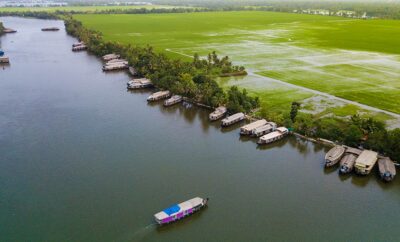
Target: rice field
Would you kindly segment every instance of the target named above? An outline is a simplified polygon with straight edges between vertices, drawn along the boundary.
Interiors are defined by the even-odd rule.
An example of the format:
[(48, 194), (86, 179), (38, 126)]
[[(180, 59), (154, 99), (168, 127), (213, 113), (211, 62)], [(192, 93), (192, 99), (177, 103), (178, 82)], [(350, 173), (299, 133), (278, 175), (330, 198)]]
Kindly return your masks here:
[[(220, 81), (225, 85), (237, 84), (261, 96), (264, 107), (274, 112), (288, 111), (291, 101), (305, 101), (313, 97), (328, 103), (330, 98), (318, 95), (306, 89), (307, 88), (339, 97), (400, 115), (400, 49), (398, 45), (400, 38), (400, 23), (394, 20), (365, 20), (309, 15), (255, 11), (223, 12), (132, 15), (75, 15), (85, 26), (102, 32), (107, 40), (140, 45), (150, 44), (157, 50), (176, 58), (189, 59), (195, 52), (203, 56), (214, 50), (221, 55), (229, 55), (236, 65), (244, 65), (250, 72), (268, 77), (267, 79), (253, 74), (241, 79), (235, 78)], [(353, 108), (346, 108), (348, 103), (335, 101), (336, 109), (328, 105), (323, 111), (320, 104), (307, 102), (303, 110), (344, 116), (355, 112)], [(284, 83), (273, 82), (270, 78), (279, 80)], [(359, 107), (359, 112), (370, 112)], [(390, 115), (379, 115), (390, 119)], [(292, 85), (303, 87), (298, 89)]]

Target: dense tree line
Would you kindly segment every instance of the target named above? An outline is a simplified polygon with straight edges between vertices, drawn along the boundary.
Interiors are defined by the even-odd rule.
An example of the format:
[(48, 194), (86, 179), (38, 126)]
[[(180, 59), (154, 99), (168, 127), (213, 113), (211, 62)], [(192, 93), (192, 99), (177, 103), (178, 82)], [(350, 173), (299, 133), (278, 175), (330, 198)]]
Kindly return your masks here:
[(215, 107), (219, 105), (227, 105), (229, 111), (234, 112), (240, 111), (249, 112), (253, 109), (259, 106), (258, 98), (251, 97), (245, 90), (239, 91), (237, 87), (233, 87), (226, 93), (213, 78), (224, 73), (229, 73), (237, 71), (241, 71), (245, 72), (244, 67), (235, 66), (230, 62), (228, 57), (219, 58), (215, 52), (211, 53), (206, 60), (200, 59), (198, 55), (195, 55), (193, 62), (188, 62), (169, 58), (162, 53), (156, 53), (151, 46), (144, 47), (129, 45), (125, 45), (115, 42), (108, 42), (103, 40), (101, 33), (84, 28), (80, 22), (66, 15), (65, 22), (67, 32), (85, 42), (88, 46), (88, 50), (97, 55), (100, 56), (110, 53), (119, 53), (123, 58), (127, 59), (130, 65), (134, 66), (139, 76), (144, 76), (150, 78), (155, 85), (161, 89), (167, 89), (175, 94), (179, 94), (190, 98), (197, 102)]
[(43, 11), (1, 11), (1, 7), (0, 10), (0, 16), (10, 16), (25, 17), (29, 17), (41, 19), (57, 19), (59, 18), (57, 14), (49, 12)]
[(298, 105), (293, 103), (291, 113), (285, 117), (280, 121), (291, 127), (298, 133), (311, 137), (328, 139), (340, 143), (355, 147), (359, 146), (377, 151), (382, 154), (387, 155), (396, 161), (400, 161), (400, 129), (387, 130), (384, 122), (379, 121), (367, 116), (354, 115), (349, 119), (343, 119), (332, 117), (321, 118), (308, 114), (299, 112), (297, 114)]

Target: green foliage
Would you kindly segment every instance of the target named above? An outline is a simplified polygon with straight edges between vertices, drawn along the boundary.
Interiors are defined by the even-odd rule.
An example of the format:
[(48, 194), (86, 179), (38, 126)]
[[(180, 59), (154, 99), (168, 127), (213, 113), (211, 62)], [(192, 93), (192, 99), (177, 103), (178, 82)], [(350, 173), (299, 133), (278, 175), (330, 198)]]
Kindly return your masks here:
[(228, 103), (227, 107), (229, 111), (236, 112), (238, 111), (243, 112), (249, 112), (253, 109), (259, 107), (259, 101), (258, 97), (252, 98), (254, 97), (249, 96), (246, 89), (243, 89), (241, 92), (237, 86), (232, 86), (228, 91)]
[(129, 64), (135, 67), (139, 76), (148, 76), (159, 89), (167, 89), (175, 94), (179, 94), (210, 106), (215, 106), (227, 104), (231, 112), (235, 112), (239, 111), (248, 112), (259, 105), (258, 99), (248, 96), (246, 90), (241, 91), (236, 87), (230, 91), (227, 95), (219, 85), (213, 79), (216, 75), (220, 75), (223, 71), (232, 71), (240, 68), (232, 65), (228, 57), (220, 59), (215, 52), (209, 54), (209, 60), (201, 60), (195, 54), (193, 62), (188, 62), (176, 59), (171, 59), (164, 54), (155, 52), (153, 48), (149, 46), (144, 47), (121, 44), (117, 42), (104, 41), (101, 33), (84, 28), (80, 22), (70, 17), (65, 17), (66, 31), (70, 34), (77, 37), (88, 45), (88, 50), (97, 55), (100, 56), (110, 53), (118, 53), (128, 60)]
[(298, 110), (300, 107), (300, 103), (296, 102), (292, 102), (290, 114), (290, 118), (292, 122), (295, 122), (296, 115), (297, 117)]
[(0, 35), (2, 35), (4, 30), (4, 27), (2, 22), (0, 22)]

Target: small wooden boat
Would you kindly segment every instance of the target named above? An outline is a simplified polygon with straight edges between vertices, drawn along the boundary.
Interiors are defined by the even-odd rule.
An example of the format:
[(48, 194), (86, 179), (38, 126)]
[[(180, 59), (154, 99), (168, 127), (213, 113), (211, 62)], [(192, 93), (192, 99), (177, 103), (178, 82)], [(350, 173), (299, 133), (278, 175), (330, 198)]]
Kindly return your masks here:
[(175, 204), (154, 215), (155, 221), (160, 225), (166, 224), (179, 220), (188, 216), (198, 211), (202, 208), (206, 206), (207, 206), (209, 198), (204, 199), (199, 197), (197, 197), (178, 204)]
[(393, 180), (396, 174), (396, 169), (394, 163), (387, 157), (383, 157), (378, 159), (378, 163), (379, 171), (381, 179), (387, 182), (389, 182)]
[(79, 45), (72, 47), (72, 51), (77, 52), (78, 51), (82, 51), (87, 49), (87, 46), (83, 44)]
[(214, 112), (210, 113), (209, 118), (211, 121), (215, 121), (223, 117), (227, 112), (227, 108), (222, 106), (221, 106), (217, 108), (216, 108)]
[(289, 132), (289, 130), (285, 127), (278, 127), (275, 132), (269, 133), (259, 138), (258, 142), (256, 142), (260, 145), (268, 144), (276, 141), (281, 139), (286, 136)]
[(345, 174), (349, 173), (353, 170), (355, 162), (358, 156), (352, 153), (348, 153), (346, 152), (342, 159), (340, 161), (340, 168), (339, 172), (343, 174)]
[(329, 150), (325, 157), (325, 166), (328, 167), (335, 166), (333, 165), (337, 164), (344, 154), (346, 150), (343, 146), (338, 146), (338, 145)]
[(16, 33), (17, 31), (13, 29), (9, 28), (4, 28), (3, 31), (3, 33)]
[(6, 64), (10, 63), (9, 58), (10, 57), (4, 56), (0, 56), (0, 64)]
[(85, 43), (81, 41), (79, 42), (74, 43), (73, 42), (72, 47), (80, 46), (81, 45), (85, 45)]
[(222, 120), (221, 126), (226, 127), (232, 125), (241, 121), (245, 119), (245, 114), (240, 112), (241, 113), (237, 113), (230, 116)]

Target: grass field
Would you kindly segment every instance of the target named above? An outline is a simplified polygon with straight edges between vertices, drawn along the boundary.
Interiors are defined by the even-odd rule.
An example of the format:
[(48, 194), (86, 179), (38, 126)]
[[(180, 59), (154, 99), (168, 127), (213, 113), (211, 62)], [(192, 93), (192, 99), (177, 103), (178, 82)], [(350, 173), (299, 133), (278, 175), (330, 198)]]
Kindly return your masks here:
[(37, 11), (45, 11), (54, 12), (58, 10), (63, 11), (80, 11), (91, 12), (108, 10), (127, 9), (139, 9), (144, 8), (148, 9), (159, 8), (174, 8), (174, 6), (160, 5), (132, 5), (128, 6), (76, 6), (54, 7), (0, 7), (0, 12), (10, 12)]
[[(241, 11), (243, 12), (221, 12), (170, 14), (124, 15), (75, 15), (87, 27), (101, 31), (107, 40), (143, 45), (149, 44), (171, 56), (187, 59), (196, 52), (203, 56), (215, 49), (220, 55), (229, 55), (236, 64), (244, 65), (251, 72), (300, 86), (327, 93), (374, 107), (393, 112), (400, 113), (400, 70), (400, 49), (398, 45), (400, 38), (400, 22), (393, 20), (363, 20), (343, 18), (283, 13)], [(240, 80), (232, 79), (224, 82), (228, 85), (238, 84), (261, 96), (267, 108), (276, 111), (289, 109), (291, 101), (301, 101), (316, 95), (309, 92), (284, 85), (270, 82), (254, 76), (250, 76)], [(337, 105), (336, 109), (342, 109), (335, 113), (335, 108), (329, 107), (333, 114), (354, 111), (350, 108), (342, 108), (347, 105), (342, 103)], [(307, 108), (312, 109), (310, 102)]]

